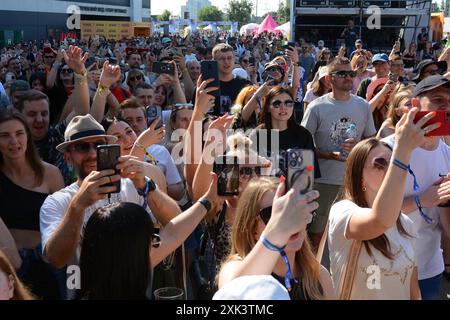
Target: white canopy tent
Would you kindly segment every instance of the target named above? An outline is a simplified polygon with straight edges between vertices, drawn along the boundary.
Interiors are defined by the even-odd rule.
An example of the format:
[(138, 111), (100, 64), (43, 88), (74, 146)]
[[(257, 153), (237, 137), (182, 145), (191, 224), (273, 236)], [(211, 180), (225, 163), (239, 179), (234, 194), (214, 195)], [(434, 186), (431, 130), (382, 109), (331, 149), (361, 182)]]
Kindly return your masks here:
[(254, 23), (248, 23), (250, 24), (243, 25), (240, 29), (240, 34), (242, 35), (247, 34), (251, 34), (252, 32), (256, 32), (259, 26), (258, 24)]

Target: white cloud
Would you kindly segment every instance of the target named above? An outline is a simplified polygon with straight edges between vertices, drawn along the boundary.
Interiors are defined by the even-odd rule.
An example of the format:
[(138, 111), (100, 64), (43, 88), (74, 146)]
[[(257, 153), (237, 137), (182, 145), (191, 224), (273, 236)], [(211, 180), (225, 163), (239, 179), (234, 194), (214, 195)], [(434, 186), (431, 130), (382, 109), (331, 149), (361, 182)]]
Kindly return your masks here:
[[(175, 15), (179, 15), (180, 13), (181, 6), (186, 4), (187, 0), (151, 0), (151, 15), (158, 15), (162, 13), (166, 8), (170, 11)], [(276, 11), (278, 7), (278, 1), (274, 0), (252, 0), (253, 4), (258, 1), (258, 15), (261, 15), (268, 11)], [(209, 0), (212, 4), (223, 10), (227, 7), (228, 0)], [(142, 0), (147, 1), (149, 0)]]

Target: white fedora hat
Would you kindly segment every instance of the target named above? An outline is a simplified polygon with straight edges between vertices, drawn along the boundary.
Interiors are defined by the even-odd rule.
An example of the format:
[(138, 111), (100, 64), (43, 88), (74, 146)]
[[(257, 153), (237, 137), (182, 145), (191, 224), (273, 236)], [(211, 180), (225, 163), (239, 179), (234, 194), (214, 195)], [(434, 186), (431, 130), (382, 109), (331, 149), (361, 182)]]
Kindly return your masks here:
[(81, 140), (99, 137), (107, 138), (108, 145), (117, 141), (117, 137), (110, 135), (106, 135), (104, 128), (89, 114), (82, 116), (77, 116), (72, 119), (68, 125), (65, 131), (64, 137), (65, 141), (57, 146), (56, 149), (61, 152), (65, 152), (66, 148), (70, 145)]

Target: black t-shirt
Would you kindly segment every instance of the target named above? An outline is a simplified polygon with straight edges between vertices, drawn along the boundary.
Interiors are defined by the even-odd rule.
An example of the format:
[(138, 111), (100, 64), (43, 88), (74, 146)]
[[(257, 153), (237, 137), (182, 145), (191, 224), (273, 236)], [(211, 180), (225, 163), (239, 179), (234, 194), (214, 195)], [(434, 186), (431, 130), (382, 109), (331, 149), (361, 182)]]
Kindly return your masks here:
[[(315, 147), (312, 135), (307, 129), (300, 125), (296, 125), (283, 131), (279, 131), (279, 140), (280, 158), (284, 158), (284, 153), (289, 149), (297, 148), (311, 150), (315, 152)], [(270, 136), (265, 139), (267, 142), (267, 148), (260, 144), (260, 135), (263, 131), (260, 129), (256, 129), (255, 133), (257, 136), (256, 140), (252, 140), (257, 143), (258, 153), (264, 157), (266, 153), (268, 157), (273, 156), (271, 148), (271, 141)], [(319, 178), (321, 177), (317, 154), (315, 154), (314, 160), (315, 178)], [(269, 134), (270, 130), (265, 130)]]
[(220, 81), (220, 98), (221, 114), (224, 114), (230, 112), (232, 106), (233, 106), (238, 95), (243, 88), (248, 85), (252, 85), (251, 81), (237, 77), (227, 82), (223, 81)]

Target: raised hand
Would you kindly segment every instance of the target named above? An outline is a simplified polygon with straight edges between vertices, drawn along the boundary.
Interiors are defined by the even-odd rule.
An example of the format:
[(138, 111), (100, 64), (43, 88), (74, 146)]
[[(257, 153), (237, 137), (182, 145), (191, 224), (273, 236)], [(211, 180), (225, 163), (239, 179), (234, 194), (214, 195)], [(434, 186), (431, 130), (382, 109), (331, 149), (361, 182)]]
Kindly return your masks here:
[(68, 53), (64, 50), (61, 51), (62, 54), (66, 63), (75, 73), (79, 74), (83, 74), (86, 72), (85, 63), (88, 58), (88, 51), (83, 54), (82, 53), (82, 49), (71, 45), (68, 49)]
[(209, 93), (216, 91), (220, 88), (217, 87), (210, 87), (206, 88), (206, 86), (210, 83), (214, 81), (214, 79), (209, 79), (204, 81), (203, 82), (202, 77), (201, 75), (197, 81), (197, 85), (195, 105), (194, 108), (201, 111), (202, 113), (206, 113), (209, 110), (214, 106), (215, 97)]
[(103, 65), (102, 71), (100, 77), (100, 82), (99, 82), (101, 86), (109, 88), (119, 80), (121, 76), (121, 71), (119, 66), (117, 65), (113, 66), (109, 65), (109, 61), (105, 61)]

